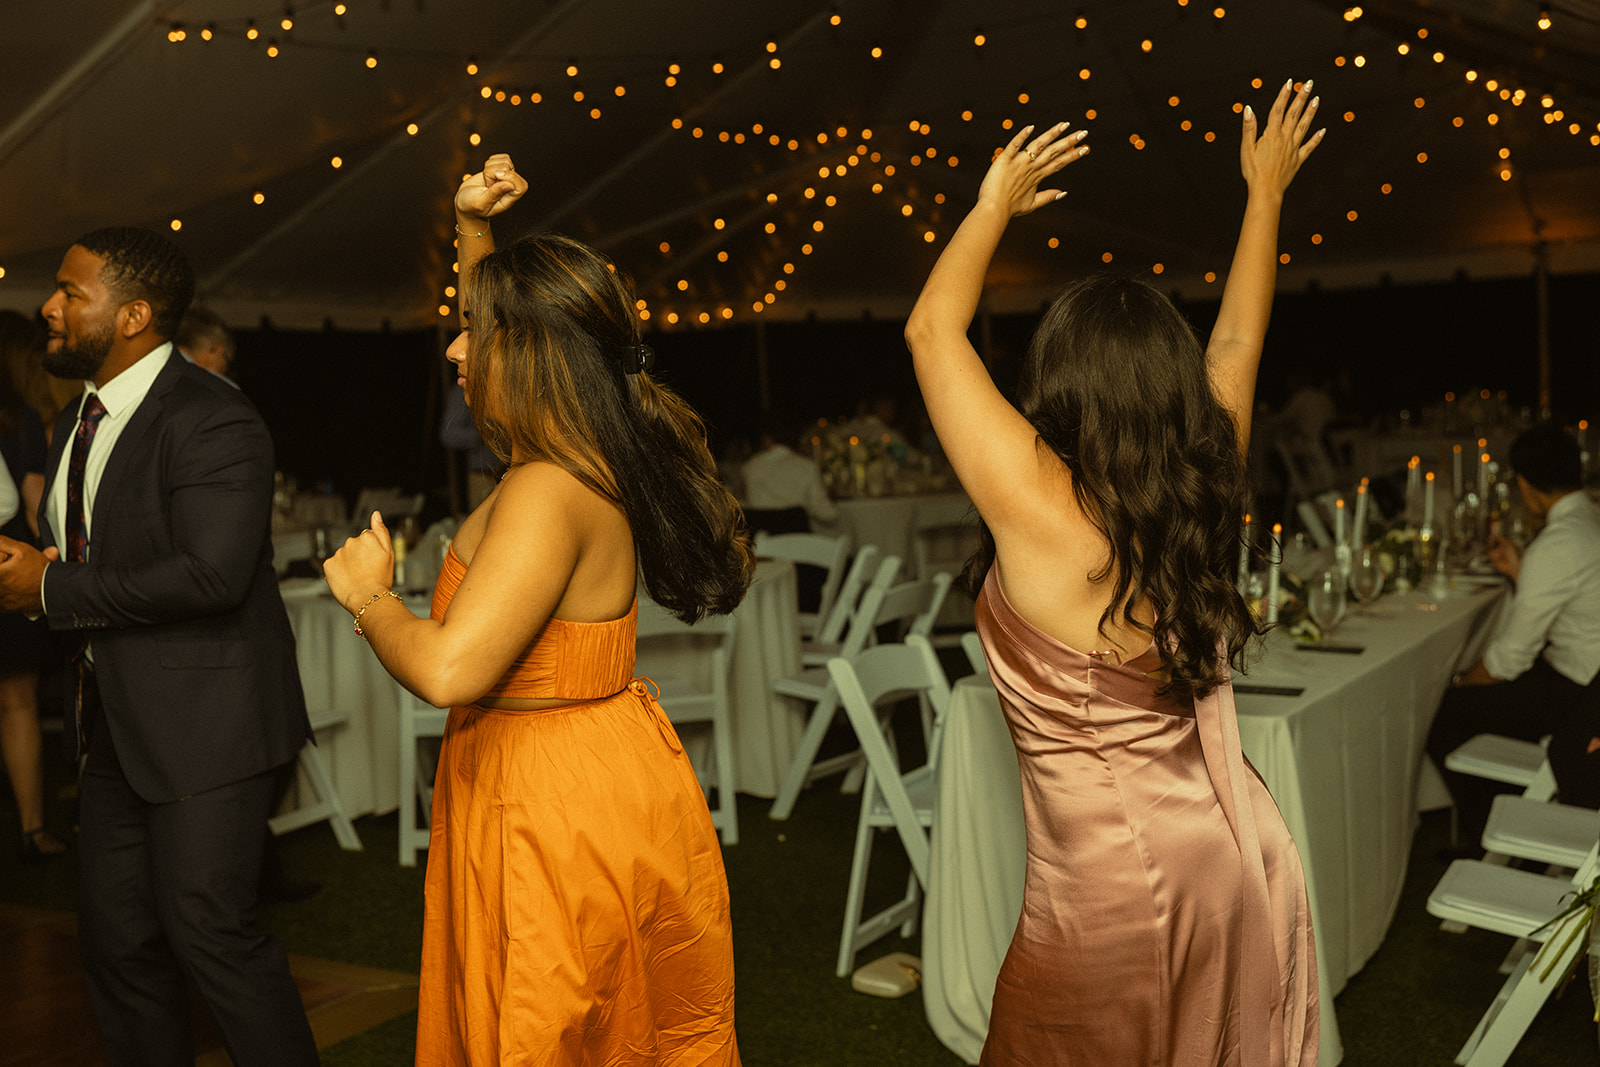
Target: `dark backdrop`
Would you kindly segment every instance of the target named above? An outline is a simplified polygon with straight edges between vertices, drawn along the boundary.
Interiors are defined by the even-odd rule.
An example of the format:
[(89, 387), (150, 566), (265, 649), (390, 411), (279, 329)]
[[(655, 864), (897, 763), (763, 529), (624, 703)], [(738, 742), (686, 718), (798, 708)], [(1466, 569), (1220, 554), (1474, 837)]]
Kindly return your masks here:
[[(1355, 418), (1384, 417), (1442, 399), (1444, 391), (1506, 390), (1516, 406), (1537, 406), (1537, 308), (1532, 277), (1490, 281), (1465, 279), (1430, 285), (1385, 285), (1365, 290), (1282, 294), (1277, 299), (1257, 396), (1264, 405), (1281, 404), (1296, 374), (1334, 381), (1342, 407)], [(328, 480), (348, 501), (363, 486), (391, 485), (435, 493), (432, 511), (446, 507), (446, 457), (436, 438), (443, 391), (454, 386), (441, 357), (449, 333), (433, 330), (368, 333), (288, 331), (262, 328), (239, 331), (238, 380), (271, 425), (281, 467), (307, 485)], [(691, 401), (707, 420), (715, 450), (756, 432), (760, 397), (757, 352), (765, 346), (772, 403), (804, 417), (850, 415), (862, 401), (882, 395), (895, 397), (903, 414), (915, 411), (916, 391), (898, 320), (863, 319), (851, 322), (774, 322), (653, 335), (658, 374)], [(1550, 285), (1553, 401), (1556, 417), (1568, 423), (1600, 411), (1600, 318), (1600, 274), (1554, 277)], [(996, 380), (1009, 384), (1038, 314), (994, 316), (988, 326)], [(1218, 309), (1213, 302), (1180, 302), (1182, 309), (1204, 336)]]

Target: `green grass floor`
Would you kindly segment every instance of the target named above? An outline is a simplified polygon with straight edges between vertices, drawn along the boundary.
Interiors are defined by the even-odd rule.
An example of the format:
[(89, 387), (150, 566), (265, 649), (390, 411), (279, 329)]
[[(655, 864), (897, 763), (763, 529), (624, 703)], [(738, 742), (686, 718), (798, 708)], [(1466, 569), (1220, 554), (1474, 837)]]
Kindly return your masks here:
[[(779, 823), (767, 819), (767, 800), (740, 797), (741, 842), (724, 850), (734, 915), (739, 1039), (743, 1060), (749, 1065), (955, 1065), (961, 1061), (939, 1044), (926, 1024), (919, 995), (889, 1001), (857, 994), (832, 973), (859, 798), (839, 795), (836, 778), (803, 794), (790, 821)], [(1385, 946), (1348, 985), (1335, 1004), (1350, 1067), (1447, 1065), (1502, 981), (1496, 969), (1508, 939), (1479, 931), (1445, 935), (1423, 910), (1427, 894), (1447, 864), (1435, 856), (1448, 842), (1448, 820), (1440, 812), (1422, 818), (1404, 896)], [(325, 888), (310, 900), (269, 908), (263, 919), (295, 953), (415, 973), (420, 955), (423, 870), (397, 866), (395, 817), (357, 819), (365, 851), (341, 852), (326, 826), (310, 827), (279, 840), (284, 863), (293, 876), (320, 880)], [(1579, 981), (1540, 1015), (1510, 1062), (1514, 1065), (1562, 1067), (1600, 1063), (1590, 992)], [(0, 901), (66, 910), (75, 906), (71, 858), (23, 867), (14, 848), (0, 853)], [(394, 1067), (412, 1062), (415, 1015), (407, 1014), (323, 1051), (327, 1067)], [(887, 833), (877, 841), (869, 906), (894, 898), (903, 888), (908, 866), (895, 838)], [(899, 948), (917, 954), (920, 945), (895, 937), (867, 949), (858, 963)], [(58, 781), (52, 783), (50, 826), (71, 825), (66, 803), (54, 799)], [(14, 808), (0, 806), (0, 824), (15, 822)]]

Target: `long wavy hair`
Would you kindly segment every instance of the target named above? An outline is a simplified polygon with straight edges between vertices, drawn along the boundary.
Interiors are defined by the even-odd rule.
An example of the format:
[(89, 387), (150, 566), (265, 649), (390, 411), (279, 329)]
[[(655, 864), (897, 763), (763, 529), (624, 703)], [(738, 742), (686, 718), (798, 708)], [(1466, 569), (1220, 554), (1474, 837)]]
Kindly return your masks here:
[[(1218, 400), (1209, 381), (1204, 350), (1190, 325), (1164, 295), (1142, 281), (1101, 273), (1067, 287), (1047, 311), (1029, 346), (1020, 385), (1019, 408), (1038, 432), (1039, 446), (1050, 449), (1069, 469), (1077, 505), (1109, 544), (1109, 559), (1091, 580), (1113, 579), (1113, 598), (1098, 622), (1101, 634), (1119, 613), (1126, 624), (1151, 636), (1171, 679), (1162, 689), (1205, 695), (1225, 679), (1219, 644), (1232, 664), (1242, 667), (1245, 646), (1261, 632), (1233, 580), (1246, 501), (1246, 477), (1234, 420)], [(994, 542), (986, 526), (964, 576), (974, 594), (994, 560)], [(1147, 599), (1155, 610), (1153, 627), (1134, 617), (1134, 608)]]
[(700, 418), (683, 400), (639, 367), (641, 339), (632, 291), (610, 263), (591, 248), (562, 236), (545, 234), (524, 237), (480, 259), (465, 281), (473, 372), (467, 382), (469, 406), (485, 443), (504, 462), (531, 457), (557, 464), (620, 509), (630, 525), (646, 589), (651, 597), (686, 622), (735, 610), (754, 573), (754, 554), (736, 500), (719, 481)]

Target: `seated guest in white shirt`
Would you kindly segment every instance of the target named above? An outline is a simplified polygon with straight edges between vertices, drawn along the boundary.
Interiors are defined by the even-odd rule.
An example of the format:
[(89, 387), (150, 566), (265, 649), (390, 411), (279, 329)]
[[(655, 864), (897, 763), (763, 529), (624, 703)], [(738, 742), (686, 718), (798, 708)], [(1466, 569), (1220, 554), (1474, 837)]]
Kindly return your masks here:
[[(1600, 693), (1594, 681), (1600, 672), (1600, 506), (1581, 491), (1580, 453), (1576, 442), (1556, 426), (1542, 425), (1522, 433), (1511, 446), (1510, 459), (1522, 498), (1532, 516), (1546, 520), (1542, 532), (1520, 552), (1513, 543), (1498, 539), (1490, 544), (1490, 560), (1515, 583), (1515, 592), (1481, 660), (1454, 678), (1431, 728), (1427, 750), (1443, 773), (1456, 804), (1462, 840), (1470, 845), (1480, 838), (1494, 794), (1513, 787), (1443, 770), (1445, 756), (1476, 733), (1494, 733), (1532, 741), (1557, 732), (1565, 719), (1582, 712)], [(1563, 791), (1580, 791), (1582, 783), (1557, 779)]]
[(744, 464), (742, 470), (745, 486), (747, 519), (752, 530), (764, 529), (770, 533), (807, 532), (813, 522), (830, 523), (838, 517), (838, 508), (828, 495), (816, 463), (809, 457), (799, 454), (782, 442), (795, 439), (797, 426), (792, 419), (776, 413), (767, 415), (762, 432), (761, 449)]

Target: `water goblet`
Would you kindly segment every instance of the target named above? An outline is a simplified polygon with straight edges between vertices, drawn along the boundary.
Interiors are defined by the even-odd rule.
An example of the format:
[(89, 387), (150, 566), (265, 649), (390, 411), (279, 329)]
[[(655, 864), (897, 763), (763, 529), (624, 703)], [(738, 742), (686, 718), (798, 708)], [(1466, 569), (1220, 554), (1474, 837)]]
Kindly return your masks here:
[(1307, 591), (1307, 607), (1311, 618), (1326, 639), (1343, 619), (1346, 610), (1345, 579), (1335, 567), (1325, 570), (1309, 584)]
[(1368, 613), (1368, 606), (1381, 595), (1384, 579), (1382, 567), (1371, 547), (1363, 549), (1358, 557), (1353, 560), (1349, 581), (1350, 591), (1360, 606), (1359, 612)]

